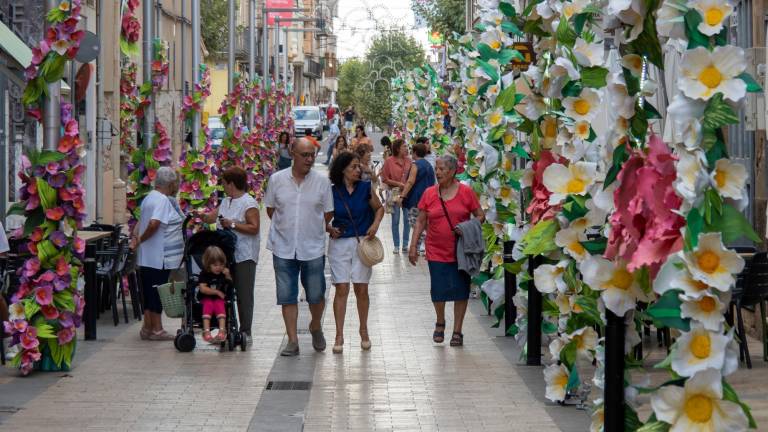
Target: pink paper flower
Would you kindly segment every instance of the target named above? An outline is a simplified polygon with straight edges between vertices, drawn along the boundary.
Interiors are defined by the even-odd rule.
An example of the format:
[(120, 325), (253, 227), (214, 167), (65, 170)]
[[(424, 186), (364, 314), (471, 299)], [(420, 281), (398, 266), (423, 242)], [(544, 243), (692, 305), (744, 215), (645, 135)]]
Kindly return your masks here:
[(72, 340), (75, 335), (75, 333), (72, 327), (65, 327), (57, 332), (57, 337), (59, 345), (63, 345), (68, 343)]
[(548, 150), (541, 151), (539, 160), (533, 163), (534, 176), (531, 187), (533, 196), (526, 212), (531, 215), (531, 224), (536, 225), (537, 221), (551, 219), (559, 212), (560, 206), (553, 206), (549, 204), (549, 200), (551, 193), (544, 185), (543, 180), (543, 174), (545, 169), (554, 163), (567, 164), (567, 160), (561, 156), (555, 154)]
[(32, 326), (28, 326), (25, 331), (21, 334), (20, 338), (20, 342), (22, 346), (25, 350), (30, 350), (35, 348), (39, 346), (39, 342), (37, 338), (37, 331), (36, 327)]
[(46, 305), (41, 307), (41, 311), (46, 320), (53, 320), (58, 318), (59, 316), (59, 312), (57, 308), (55, 306), (51, 305)]
[(53, 287), (49, 284), (34, 289), (35, 298), (36, 302), (41, 305), (48, 305), (52, 303), (53, 297)]
[(675, 159), (666, 145), (658, 136), (654, 135), (649, 139), (648, 154), (637, 151), (633, 152), (619, 174), (617, 179), (619, 186), (614, 193), (615, 212), (610, 219), (612, 227), (605, 255), (607, 259), (623, 259), (628, 263), (627, 267), (629, 271), (634, 271), (645, 265), (650, 266), (653, 276), (669, 255), (682, 249), (682, 238), (681, 229), (685, 224), (685, 219), (674, 211), (680, 208), (682, 200), (675, 192), (673, 185), (676, 178)]

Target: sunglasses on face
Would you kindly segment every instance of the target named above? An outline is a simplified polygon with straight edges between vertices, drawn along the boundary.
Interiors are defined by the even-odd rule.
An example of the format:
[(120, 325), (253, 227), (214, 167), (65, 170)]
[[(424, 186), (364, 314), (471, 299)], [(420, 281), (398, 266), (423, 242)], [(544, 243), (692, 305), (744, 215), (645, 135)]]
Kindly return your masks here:
[(302, 153), (298, 153), (299, 156), (306, 159), (312, 158), (316, 158), (317, 154), (316, 152), (306, 152)]

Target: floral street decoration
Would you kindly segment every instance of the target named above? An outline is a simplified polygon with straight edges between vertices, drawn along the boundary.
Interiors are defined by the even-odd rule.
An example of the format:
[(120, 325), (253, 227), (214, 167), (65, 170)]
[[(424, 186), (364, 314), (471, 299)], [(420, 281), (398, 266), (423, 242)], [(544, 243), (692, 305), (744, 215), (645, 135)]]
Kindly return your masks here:
[(139, 46), (138, 42), (141, 36), (141, 24), (136, 15), (136, 10), (140, 4), (140, 0), (121, 0), (122, 10), (120, 41), (120, 46), (122, 54), (127, 57), (136, 56), (139, 52)]
[[(70, 104), (61, 104), (61, 124), (63, 132), (56, 150), (31, 151), (24, 157), (19, 175), (23, 184), (19, 192), (21, 201), (13, 205), (8, 214), (25, 215), (26, 221), (21, 234), (29, 239), (27, 247), (32, 255), (19, 270), (20, 284), (18, 291), (11, 298), (9, 321), (4, 322), (4, 331), (11, 335), (10, 352), (15, 354), (9, 364), (20, 369), (22, 374), (28, 374), (37, 367), (62, 370), (71, 367), (76, 340), (76, 329), (80, 326), (84, 303), (82, 296), (82, 262), (86, 243), (76, 235), (86, 215), (82, 178), (85, 168), (81, 163), (84, 148), (79, 138), (79, 128)], [(81, 9), (79, 0), (60, 2), (59, 7), (50, 11), (46, 18), (51, 25), (43, 40), (34, 48), (32, 64), (27, 70), (27, 87), (24, 93), (24, 102), (39, 121), (39, 107), (45, 95), (43, 90), (47, 84), (59, 81), (62, 77), (65, 63), (75, 58), (83, 32), (77, 29)]]
[[(179, 194), (179, 202), (184, 213), (194, 209), (213, 209), (216, 205), (215, 194), (217, 183), (217, 174), (214, 169), (215, 163), (212, 152), (210, 132), (206, 125), (201, 125), (198, 142), (184, 147), (179, 164), (181, 179)], [(210, 72), (206, 65), (200, 64), (200, 82), (196, 85), (191, 95), (185, 96), (182, 108), (182, 118), (191, 123), (195, 120), (195, 113), (201, 112), (206, 100), (210, 95), (211, 81)]]
[(152, 83), (153, 91), (156, 92), (160, 91), (168, 82), (169, 69), (168, 52), (168, 42), (158, 38), (153, 40), (153, 59), (151, 64), (152, 72)]

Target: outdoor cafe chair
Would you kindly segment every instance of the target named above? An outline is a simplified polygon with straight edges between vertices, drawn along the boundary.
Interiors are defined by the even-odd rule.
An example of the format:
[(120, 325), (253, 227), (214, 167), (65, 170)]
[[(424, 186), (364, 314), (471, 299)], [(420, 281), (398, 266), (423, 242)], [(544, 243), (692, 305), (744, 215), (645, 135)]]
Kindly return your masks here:
[(736, 327), (736, 333), (739, 340), (740, 354), (740, 360), (745, 361), (750, 370), (752, 366), (742, 313), (742, 309), (753, 310), (756, 314), (759, 305), (759, 317), (762, 327), (763, 357), (764, 361), (768, 361), (768, 326), (766, 322), (766, 302), (768, 298), (768, 255), (765, 251), (755, 254), (747, 263), (742, 273), (738, 276), (729, 307), (729, 315), (734, 316), (733, 308), (735, 309)]

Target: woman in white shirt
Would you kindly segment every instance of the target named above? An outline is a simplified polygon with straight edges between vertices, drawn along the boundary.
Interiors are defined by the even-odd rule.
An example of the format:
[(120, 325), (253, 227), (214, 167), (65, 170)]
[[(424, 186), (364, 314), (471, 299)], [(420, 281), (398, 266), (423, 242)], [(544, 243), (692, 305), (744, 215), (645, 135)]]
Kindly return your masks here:
[(154, 183), (155, 188), (142, 200), (140, 208), (140, 218), (132, 240), (132, 248), (137, 249), (139, 273), (143, 295), (144, 318), (140, 336), (142, 340), (173, 340), (175, 336), (164, 331), (161, 318), (162, 306), (156, 286), (169, 282), (168, 281), (171, 271), (180, 267), (184, 251), (182, 228), (184, 218), (175, 196), (179, 187), (179, 180), (175, 171), (169, 167), (161, 167), (157, 171)]
[(260, 243), (260, 223), (258, 205), (255, 199), (245, 191), (248, 185), (246, 171), (239, 167), (230, 167), (221, 176), (223, 188), (226, 196), (215, 211), (199, 215), (206, 223), (212, 223), (218, 219), (218, 224), (220, 228), (233, 230), (237, 237), (237, 243), (235, 251), (235, 258), (236, 264), (234, 278), (237, 295), (240, 329), (250, 336), (253, 316), (255, 275), (258, 260)]

